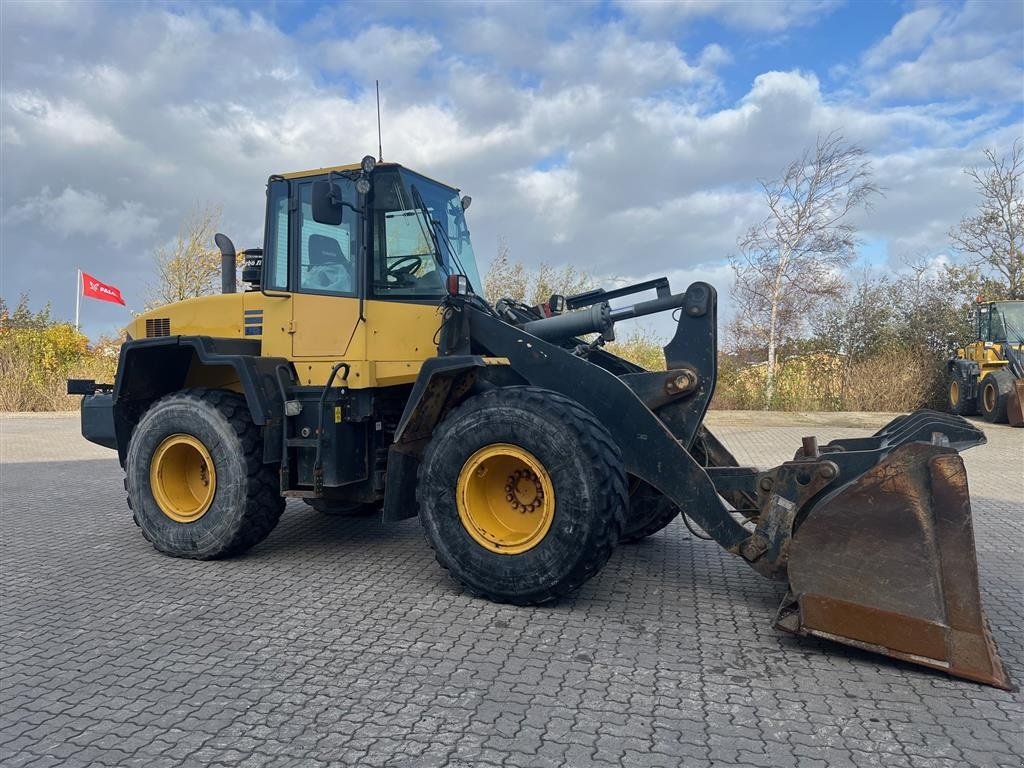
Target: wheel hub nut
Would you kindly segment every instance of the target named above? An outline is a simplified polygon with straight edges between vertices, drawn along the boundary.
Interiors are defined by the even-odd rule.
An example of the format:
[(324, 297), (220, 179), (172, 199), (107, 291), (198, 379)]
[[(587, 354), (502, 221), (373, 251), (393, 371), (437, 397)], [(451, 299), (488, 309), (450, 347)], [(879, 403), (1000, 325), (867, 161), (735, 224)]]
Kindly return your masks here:
[[(543, 489), (539, 480), (534, 473), (526, 469), (521, 469), (514, 472), (509, 476), (505, 487), (506, 495), (506, 501), (516, 510), (524, 514), (532, 512), (539, 508), (543, 502)], [(533, 496), (530, 501), (522, 501), (532, 488)], [(522, 487), (522, 481), (526, 481), (527, 487), (525, 491)]]

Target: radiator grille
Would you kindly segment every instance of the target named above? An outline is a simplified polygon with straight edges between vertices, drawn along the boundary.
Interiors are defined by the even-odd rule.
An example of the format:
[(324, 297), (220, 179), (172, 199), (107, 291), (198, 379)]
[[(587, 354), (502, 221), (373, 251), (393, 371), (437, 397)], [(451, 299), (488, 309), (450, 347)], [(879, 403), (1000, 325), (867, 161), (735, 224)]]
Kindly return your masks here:
[(150, 338), (155, 337), (170, 336), (170, 322), (169, 318), (152, 318), (146, 320), (146, 336)]

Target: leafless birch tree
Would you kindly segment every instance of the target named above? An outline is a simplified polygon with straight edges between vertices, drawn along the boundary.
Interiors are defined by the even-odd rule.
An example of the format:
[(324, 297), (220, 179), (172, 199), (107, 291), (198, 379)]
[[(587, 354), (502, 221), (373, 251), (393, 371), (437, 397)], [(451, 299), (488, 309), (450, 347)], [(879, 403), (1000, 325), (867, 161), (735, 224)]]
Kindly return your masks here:
[(766, 408), (773, 400), (777, 355), (780, 343), (798, 334), (805, 325), (808, 314), (822, 301), (838, 294), (843, 286), (840, 270), (849, 265), (855, 256), (856, 231), (846, 217), (855, 209), (866, 206), (877, 191), (863, 147), (848, 142), (836, 131), (818, 139), (815, 146), (789, 165), (780, 179), (760, 182), (769, 214), (738, 240), (739, 253), (730, 260), (735, 276), (733, 295), (738, 305), (741, 334), (767, 348)]
[(961, 252), (970, 256), (975, 264), (1005, 283), (1008, 299), (1024, 299), (1024, 178), (1024, 145), (1017, 139), (1007, 154), (998, 157), (991, 149), (984, 152), (989, 165), (983, 168), (976, 167), (965, 169), (965, 173), (971, 178), (982, 198), (977, 214), (963, 219), (949, 234), (955, 248)]

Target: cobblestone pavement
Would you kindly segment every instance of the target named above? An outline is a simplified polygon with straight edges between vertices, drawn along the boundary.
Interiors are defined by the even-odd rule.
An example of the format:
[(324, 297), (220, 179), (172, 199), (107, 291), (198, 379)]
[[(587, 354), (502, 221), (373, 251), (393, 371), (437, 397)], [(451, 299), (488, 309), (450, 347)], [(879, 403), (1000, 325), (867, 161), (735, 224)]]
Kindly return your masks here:
[[(620, 547), (608, 566), (573, 598), (551, 607), (522, 610), (467, 597), (435, 565), (416, 520), (386, 526), (372, 519), (332, 519), (293, 502), (273, 535), (245, 557), (205, 564), (163, 557), (143, 541), (124, 504), (120, 469), (113, 454), (82, 442), (75, 417), (0, 419), (0, 554), (0, 764), (7, 766), (333, 765), (460, 766), (1020, 766), (1023, 752), (1023, 695), (999, 691), (832, 644), (787, 636), (770, 629), (781, 591), (711, 543), (693, 539), (678, 522), (641, 545)], [(1003, 658), (1016, 681), (1024, 677), (1022, 520), (1024, 431), (993, 426), (989, 444), (965, 453), (972, 487), (984, 602)], [(742, 460), (766, 465), (789, 457), (806, 427), (760, 428), (715, 415), (720, 433)], [(815, 425), (821, 440), (867, 430)]]

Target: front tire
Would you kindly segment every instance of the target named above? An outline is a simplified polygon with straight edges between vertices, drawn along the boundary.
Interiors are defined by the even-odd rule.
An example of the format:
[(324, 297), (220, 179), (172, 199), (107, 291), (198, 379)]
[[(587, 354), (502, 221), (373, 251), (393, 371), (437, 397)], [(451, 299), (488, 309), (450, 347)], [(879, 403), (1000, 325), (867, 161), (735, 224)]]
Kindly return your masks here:
[(176, 557), (208, 560), (236, 555), (259, 543), (274, 529), (286, 504), (280, 495), (276, 467), (262, 462), (262, 440), (243, 396), (229, 391), (192, 389), (174, 393), (158, 401), (147, 410), (133, 432), (126, 458), (126, 483), (129, 505), (145, 537), (160, 551)]
[(1008, 400), (1012, 383), (1012, 378), (1000, 376), (999, 372), (987, 374), (982, 380), (980, 387), (979, 402), (981, 413), (984, 419), (991, 423), (1004, 423), (1008, 422), (1007, 411)]
[(535, 604), (551, 601), (572, 591), (596, 574), (609, 558), (619, 538), (627, 504), (626, 477), (618, 447), (594, 415), (574, 401), (555, 392), (531, 387), (508, 387), (472, 397), (448, 415), (435, 432), (420, 465), (417, 495), (422, 525), (440, 564), (471, 593), (499, 602)]
[(950, 411), (954, 414), (962, 416), (969, 416), (977, 413), (977, 399), (966, 397), (968, 383), (959, 371), (955, 371), (950, 374), (948, 389), (948, 400)]

